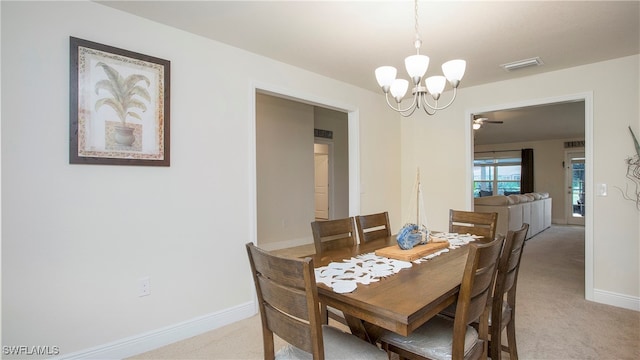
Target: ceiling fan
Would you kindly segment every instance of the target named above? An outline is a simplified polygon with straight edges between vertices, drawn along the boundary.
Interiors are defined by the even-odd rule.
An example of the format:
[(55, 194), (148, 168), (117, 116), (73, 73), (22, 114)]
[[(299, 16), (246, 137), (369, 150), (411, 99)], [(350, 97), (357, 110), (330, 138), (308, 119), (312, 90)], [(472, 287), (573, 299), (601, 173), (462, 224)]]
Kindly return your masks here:
[(489, 118), (478, 115), (474, 116), (473, 125), (473, 129), (476, 130), (480, 129), (485, 123), (488, 124), (503, 124), (503, 121), (495, 120), (489, 120)]

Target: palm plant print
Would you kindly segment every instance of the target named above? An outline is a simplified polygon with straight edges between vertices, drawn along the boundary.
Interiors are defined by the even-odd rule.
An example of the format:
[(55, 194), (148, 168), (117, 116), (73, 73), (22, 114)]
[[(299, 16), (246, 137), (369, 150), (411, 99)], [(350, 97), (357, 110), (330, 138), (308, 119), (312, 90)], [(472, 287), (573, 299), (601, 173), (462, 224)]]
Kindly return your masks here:
[[(141, 99), (147, 101), (147, 103), (151, 101), (150, 95), (147, 89), (150, 85), (150, 81), (145, 75), (135, 74), (130, 75), (125, 78), (116, 70), (103, 62), (98, 62), (95, 66), (101, 66), (108, 78), (98, 81), (95, 85), (95, 91), (98, 95), (102, 89), (110, 93), (111, 97), (102, 98), (96, 101), (95, 106), (96, 111), (104, 105), (111, 107), (117, 114), (122, 124), (125, 124), (128, 117), (132, 117), (137, 119), (142, 120), (141, 116), (132, 110), (138, 109), (145, 113), (147, 106)], [(139, 84), (142, 82), (146, 83), (146, 88)]]

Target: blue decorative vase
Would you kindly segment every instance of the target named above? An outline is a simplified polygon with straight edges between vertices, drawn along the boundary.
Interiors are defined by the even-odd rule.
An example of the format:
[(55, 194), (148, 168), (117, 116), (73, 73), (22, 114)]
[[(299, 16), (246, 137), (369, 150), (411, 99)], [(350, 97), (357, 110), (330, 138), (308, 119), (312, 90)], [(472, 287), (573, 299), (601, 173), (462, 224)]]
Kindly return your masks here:
[(419, 227), (415, 224), (406, 224), (399, 232), (396, 237), (399, 247), (404, 250), (410, 250), (415, 246), (422, 243), (426, 243), (428, 240), (429, 231), (423, 226)]

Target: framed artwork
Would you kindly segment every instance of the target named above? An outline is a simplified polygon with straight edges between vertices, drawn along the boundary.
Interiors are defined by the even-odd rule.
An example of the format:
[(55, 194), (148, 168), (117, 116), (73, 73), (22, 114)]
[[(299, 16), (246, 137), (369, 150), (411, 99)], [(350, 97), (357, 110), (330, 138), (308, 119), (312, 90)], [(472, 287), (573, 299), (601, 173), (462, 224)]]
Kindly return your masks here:
[(69, 162), (75, 164), (137, 165), (154, 166), (170, 166), (170, 118), (169, 113), (170, 95), (170, 61), (81, 39), (70, 37), (70, 139)]

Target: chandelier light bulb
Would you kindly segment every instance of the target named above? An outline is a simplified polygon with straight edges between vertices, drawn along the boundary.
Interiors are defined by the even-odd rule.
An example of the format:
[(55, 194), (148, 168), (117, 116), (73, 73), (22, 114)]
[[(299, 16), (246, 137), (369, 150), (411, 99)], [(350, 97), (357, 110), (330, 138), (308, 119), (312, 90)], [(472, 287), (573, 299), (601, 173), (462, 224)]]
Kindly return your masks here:
[(445, 76), (452, 85), (453, 87), (457, 87), (460, 81), (464, 75), (466, 68), (466, 61), (457, 59), (458, 60), (453, 60), (446, 62), (442, 65), (442, 69)]
[(395, 99), (397, 103), (400, 103), (403, 98), (407, 92), (409, 84), (407, 80), (401, 79), (396, 79), (392, 84), (390, 90), (390, 91), (392, 95)]
[(447, 79), (443, 76), (433, 76), (426, 79), (425, 81), (428, 92), (433, 96), (434, 100), (438, 100), (445, 88)]
[(380, 66), (375, 71), (376, 78), (379, 85), (383, 90), (386, 94), (388, 92), (390, 87), (396, 78), (397, 72), (396, 68), (391, 66)]
[(418, 84), (427, 71), (429, 64), (429, 57), (424, 55), (412, 55), (405, 58), (405, 65), (407, 72), (414, 83), (414, 86)]

